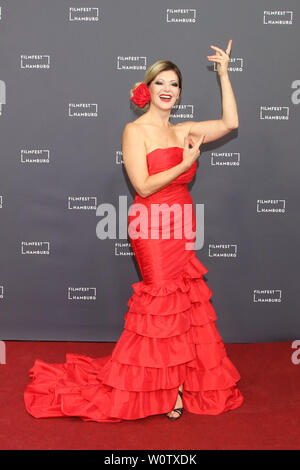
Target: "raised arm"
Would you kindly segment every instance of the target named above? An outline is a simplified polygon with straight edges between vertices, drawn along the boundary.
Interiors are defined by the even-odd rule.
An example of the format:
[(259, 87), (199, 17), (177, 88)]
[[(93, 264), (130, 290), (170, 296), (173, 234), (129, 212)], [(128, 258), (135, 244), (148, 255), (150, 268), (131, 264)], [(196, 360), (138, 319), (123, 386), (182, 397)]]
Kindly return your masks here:
[(217, 62), (217, 69), (220, 79), (222, 98), (222, 115), (221, 119), (196, 122), (192, 121), (187, 121), (187, 126), (189, 126), (189, 133), (193, 138), (197, 138), (201, 135), (205, 135), (204, 143), (216, 140), (238, 127), (239, 124), (237, 104), (228, 74), (229, 55), (231, 50), (232, 40), (229, 40), (226, 52), (215, 46), (210, 46), (216, 50), (216, 55), (208, 56), (208, 60)]
[(187, 170), (190, 166), (189, 162), (185, 160), (169, 169), (150, 176), (148, 172), (146, 151), (143, 138), (140, 131), (137, 128), (134, 123), (126, 123), (122, 136), (122, 151), (125, 168), (132, 185), (137, 193), (142, 197), (147, 197), (156, 192), (173, 181), (177, 177)]

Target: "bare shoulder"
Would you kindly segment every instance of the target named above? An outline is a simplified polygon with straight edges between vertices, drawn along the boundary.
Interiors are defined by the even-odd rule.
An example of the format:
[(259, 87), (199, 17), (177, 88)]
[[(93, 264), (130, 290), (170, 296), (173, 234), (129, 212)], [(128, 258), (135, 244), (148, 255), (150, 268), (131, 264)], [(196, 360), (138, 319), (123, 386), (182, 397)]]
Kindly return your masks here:
[(125, 158), (128, 154), (132, 155), (137, 153), (140, 154), (145, 153), (144, 136), (139, 125), (138, 125), (133, 121), (127, 123), (124, 127), (122, 135), (122, 151)]
[(126, 134), (130, 133), (133, 129), (133, 132), (135, 128), (132, 122), (127, 122), (124, 127), (123, 130), (123, 137)]
[(137, 119), (133, 121), (129, 121), (124, 127), (123, 133), (124, 132), (128, 133), (128, 132), (132, 133), (141, 132), (143, 129), (143, 123), (140, 121), (139, 120), (140, 118)]
[(142, 130), (142, 126), (134, 121), (130, 121), (124, 126), (122, 138), (125, 139), (132, 137), (137, 138), (135, 137), (140, 137), (142, 136), (141, 132)]
[(145, 124), (141, 119), (141, 118), (136, 119), (136, 120), (128, 122), (124, 127), (122, 138), (124, 142), (124, 140), (128, 140), (134, 139), (135, 141), (142, 142), (144, 143), (145, 139)]

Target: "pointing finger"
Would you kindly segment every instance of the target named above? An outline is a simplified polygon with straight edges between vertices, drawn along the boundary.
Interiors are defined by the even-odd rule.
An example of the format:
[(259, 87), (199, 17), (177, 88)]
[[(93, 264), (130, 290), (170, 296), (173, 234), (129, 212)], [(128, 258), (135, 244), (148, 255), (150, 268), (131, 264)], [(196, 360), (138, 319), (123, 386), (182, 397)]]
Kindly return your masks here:
[(231, 38), (228, 42), (228, 45), (226, 51), (227, 54), (230, 54), (232, 45), (232, 40)]

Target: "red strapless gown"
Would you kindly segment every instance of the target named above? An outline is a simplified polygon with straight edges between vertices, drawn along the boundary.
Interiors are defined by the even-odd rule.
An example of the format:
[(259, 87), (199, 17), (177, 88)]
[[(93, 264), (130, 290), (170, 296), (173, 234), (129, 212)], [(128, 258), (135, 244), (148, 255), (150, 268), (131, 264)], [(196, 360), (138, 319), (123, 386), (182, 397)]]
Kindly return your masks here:
[[(193, 243), (190, 237), (175, 238), (173, 229), (184, 224), (177, 212), (171, 220), (169, 239), (161, 237), (166, 221), (150, 222), (147, 230), (143, 224), (139, 224), (140, 232), (150, 234), (152, 228), (153, 237), (134, 239), (129, 235), (143, 279), (131, 285), (134, 291), (127, 304), (129, 308), (125, 316), (124, 329), (110, 356), (99, 358), (91, 358), (84, 355), (67, 354), (65, 364), (50, 364), (37, 359), (30, 371), (31, 382), (25, 389), (24, 398), (27, 411), (36, 418), (47, 417), (76, 416), (88, 421), (107, 422), (117, 422), (142, 418), (152, 415), (169, 413), (175, 407), (179, 386), (183, 383), (183, 405), (186, 411), (198, 414), (216, 415), (239, 407), (243, 402), (243, 396), (236, 386), (241, 376), (228, 357), (224, 345), (215, 325), (216, 315), (210, 299), (212, 293), (202, 276), (208, 271), (197, 258), (194, 250), (186, 250), (186, 242)], [(191, 222), (194, 233), (196, 227), (193, 203), (186, 184), (193, 179), (197, 167), (196, 163), (165, 187), (146, 198), (135, 195), (134, 203), (144, 204), (149, 210), (151, 204), (178, 204), (183, 208), (185, 203), (192, 206), (190, 220), (184, 219), (185, 224)], [(157, 148), (147, 155), (149, 175), (168, 169), (181, 161), (183, 148), (179, 147)], [(134, 204), (129, 211), (128, 222), (135, 222), (140, 213), (133, 214)]]

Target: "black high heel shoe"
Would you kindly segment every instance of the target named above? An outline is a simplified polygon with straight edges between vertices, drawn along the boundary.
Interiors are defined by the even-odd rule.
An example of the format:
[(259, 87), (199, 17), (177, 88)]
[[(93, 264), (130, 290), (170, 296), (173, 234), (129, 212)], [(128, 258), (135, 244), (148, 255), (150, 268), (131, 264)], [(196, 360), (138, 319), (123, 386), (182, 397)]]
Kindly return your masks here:
[[(177, 408), (171, 411), (172, 412), (176, 412), (178, 413), (178, 417), (174, 417), (168, 416), (168, 414), (165, 415), (169, 418), (167, 419), (173, 420), (177, 420), (181, 417), (183, 413), (183, 409), (184, 409), (182, 406), (181, 408)], [(182, 400), (182, 391), (178, 390), (178, 393)]]

